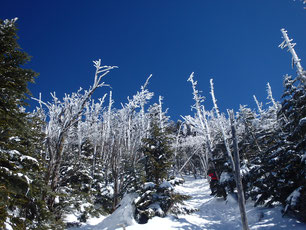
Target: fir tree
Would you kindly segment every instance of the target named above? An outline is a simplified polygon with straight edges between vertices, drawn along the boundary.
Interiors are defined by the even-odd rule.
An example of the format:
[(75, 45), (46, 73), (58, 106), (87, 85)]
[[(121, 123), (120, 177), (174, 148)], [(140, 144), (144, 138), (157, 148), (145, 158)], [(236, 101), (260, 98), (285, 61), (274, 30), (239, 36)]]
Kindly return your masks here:
[(261, 150), (258, 139), (259, 135), (258, 130), (258, 125), (256, 125), (258, 122), (255, 112), (245, 106), (240, 106), (240, 110), (238, 116), (238, 124), (241, 124), (243, 130), (241, 133), (242, 137), (240, 139), (239, 147), (241, 154), (244, 159), (250, 160), (256, 156)]
[(138, 223), (146, 223), (151, 218), (155, 216), (164, 217), (174, 204), (174, 197), (173, 188), (167, 180), (170, 173), (170, 169), (172, 165), (173, 152), (171, 148), (171, 139), (168, 133), (168, 124), (162, 122), (164, 114), (160, 114), (159, 105), (155, 104), (149, 108), (150, 124), (149, 130), (146, 138), (143, 137), (141, 150), (143, 157), (139, 164), (144, 166), (143, 179), (142, 184), (137, 192), (140, 196), (134, 201), (136, 207), (135, 214), (135, 218)]
[[(283, 95), (282, 109), (280, 110), (279, 115), (282, 123), (283, 133), (281, 140), (277, 146), (279, 154), (279, 160), (287, 162), (286, 167), (282, 167), (282, 163), (277, 165), (282, 175), (287, 175), (288, 179), (288, 184), (283, 184), (279, 188), (282, 195), (282, 203), (286, 205), (285, 212), (290, 211), (303, 221), (306, 221), (306, 210), (305, 212), (306, 203), (305, 199), (306, 193), (306, 163), (305, 159), (306, 139), (306, 95), (305, 84), (299, 82), (296, 87), (294, 84), (297, 80), (292, 80), (290, 76), (287, 76), (284, 81), (285, 91)], [(299, 193), (297, 194), (293, 203), (292, 199), (293, 193)]]
[[(278, 125), (276, 125), (272, 136), (273, 144), (269, 146), (257, 161), (257, 165), (251, 171), (255, 178), (254, 184), (254, 191), (250, 193), (256, 198), (256, 204), (274, 205), (280, 203), (285, 206), (284, 214), (293, 214), (301, 220), (306, 222), (306, 214), (305, 210), (306, 204), (305, 199), (306, 195), (305, 178), (306, 175), (305, 168), (306, 125), (305, 119), (306, 115), (306, 99), (305, 84), (306, 74), (302, 67), (299, 59), (294, 49), (294, 45), (289, 38), (286, 31), (282, 29), (283, 36), (285, 40), (280, 46), (282, 48), (288, 47), (292, 55), (293, 64), (297, 67), (297, 78), (292, 80), (291, 76), (286, 76), (284, 82), (284, 92), (282, 98), (281, 108), (277, 114)], [(272, 108), (272, 114), (276, 112)]]
[(168, 173), (170, 168), (172, 164), (172, 156), (173, 154), (170, 145), (170, 140), (167, 136), (165, 132), (162, 132), (156, 121), (152, 121), (149, 133), (149, 137), (144, 139), (143, 142), (142, 152), (143, 152), (145, 159), (145, 180), (148, 182), (153, 182), (159, 184), (164, 180), (162, 179), (167, 179)]
[(42, 195), (46, 188), (43, 183), (42, 174), (43, 168), (41, 167), (40, 160), (41, 143), (42, 137), (40, 130), (40, 122), (35, 115), (31, 115), (25, 112), (27, 95), (30, 93), (27, 87), (29, 82), (34, 82), (34, 79), (37, 75), (33, 70), (21, 68), (31, 58), (24, 52), (23, 52), (17, 42), (16, 27), (15, 23), (17, 18), (10, 20), (0, 20), (0, 126), (0, 219), (0, 228), (26, 229), (50, 229), (49, 214), (42, 199)]

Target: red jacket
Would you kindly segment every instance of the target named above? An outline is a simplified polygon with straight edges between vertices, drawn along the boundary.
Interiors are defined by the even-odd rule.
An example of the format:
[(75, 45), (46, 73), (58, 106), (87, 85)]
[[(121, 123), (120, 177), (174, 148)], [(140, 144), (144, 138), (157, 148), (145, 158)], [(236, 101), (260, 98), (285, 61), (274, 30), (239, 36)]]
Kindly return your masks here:
[(211, 177), (211, 180), (217, 180), (217, 178), (215, 174), (213, 173), (208, 174), (208, 176)]

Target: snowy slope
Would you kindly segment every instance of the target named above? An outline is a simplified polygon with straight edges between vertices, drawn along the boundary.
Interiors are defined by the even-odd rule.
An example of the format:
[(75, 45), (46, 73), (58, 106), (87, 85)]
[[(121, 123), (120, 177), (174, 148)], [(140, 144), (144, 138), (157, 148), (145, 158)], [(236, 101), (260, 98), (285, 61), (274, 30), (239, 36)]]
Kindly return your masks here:
[[(186, 177), (186, 182), (182, 185), (175, 187), (178, 192), (192, 196), (192, 199), (191, 199), (185, 203), (200, 210), (190, 215), (181, 215), (177, 218), (173, 217), (160, 218), (156, 217), (151, 220), (145, 225), (140, 225), (131, 220), (125, 220), (127, 224), (131, 222), (131, 226), (126, 227), (126, 230), (166, 230), (170, 229), (195, 230), (201, 230), (205, 229), (210, 230), (226, 230), (241, 229), (239, 209), (235, 198), (230, 196), (226, 202), (222, 199), (211, 198), (210, 193), (209, 185), (205, 179), (199, 179), (195, 180), (190, 177)], [(282, 218), (280, 208), (269, 209), (265, 208), (254, 208), (250, 202), (246, 205), (250, 229), (272, 229), (276, 230), (281, 229), (289, 229), (302, 230), (306, 229), (306, 224), (300, 223), (297, 220), (289, 218)], [(103, 221), (95, 226), (88, 225), (81, 228), (83, 230), (88, 230), (92, 229), (99, 230), (108, 230), (113, 229), (114, 223), (118, 218), (114, 217), (111, 222), (107, 218)], [(122, 213), (123, 210), (116, 210), (116, 212)], [(122, 206), (118, 209), (125, 209), (127, 208)]]

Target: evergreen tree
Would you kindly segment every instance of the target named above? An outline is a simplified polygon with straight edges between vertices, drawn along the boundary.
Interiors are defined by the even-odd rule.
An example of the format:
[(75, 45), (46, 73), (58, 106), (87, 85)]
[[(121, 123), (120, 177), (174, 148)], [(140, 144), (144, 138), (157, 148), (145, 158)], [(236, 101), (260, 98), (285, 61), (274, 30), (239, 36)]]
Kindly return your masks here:
[(294, 84), (297, 80), (292, 80), (290, 76), (286, 76), (284, 83), (285, 89), (283, 96), (282, 108), (279, 113), (279, 117), (282, 123), (283, 131), (281, 140), (277, 146), (277, 150), (279, 161), (286, 161), (286, 167), (282, 167), (283, 163), (278, 163), (277, 167), (283, 175), (287, 175), (288, 179), (286, 180), (288, 183), (278, 187), (281, 193), (282, 203), (286, 205), (285, 212), (291, 212), (303, 221), (306, 221), (306, 203), (305, 199), (306, 195), (306, 163), (305, 159), (306, 139), (306, 95), (305, 84), (299, 82), (296, 87)]
[(249, 108), (245, 106), (240, 106), (240, 110), (238, 114), (238, 124), (241, 124), (242, 128), (241, 135), (243, 136), (239, 138), (241, 140), (239, 144), (239, 148), (241, 153), (241, 157), (245, 159), (250, 160), (254, 158), (261, 150), (258, 139), (259, 135), (258, 131), (258, 125), (255, 125), (258, 123), (258, 119), (256, 117), (256, 113)]
[(0, 225), (0, 229), (50, 229), (51, 227), (48, 216), (49, 214), (43, 201), (42, 196), (46, 189), (43, 182), (42, 174), (43, 169), (40, 163), (41, 140), (42, 140), (40, 121), (36, 116), (26, 113), (24, 107), (27, 105), (25, 101), (30, 93), (27, 87), (29, 82), (33, 82), (36, 74), (33, 70), (21, 68), (31, 58), (24, 52), (23, 52), (17, 42), (16, 27), (15, 23), (17, 18), (10, 20), (0, 20), (0, 126)]
[[(292, 80), (290, 76), (286, 76), (284, 83), (285, 89), (283, 97), (282, 107), (278, 114), (278, 120), (281, 128), (275, 129), (272, 138), (274, 140), (270, 146), (254, 160), (255, 166), (251, 171), (254, 180), (252, 184), (253, 188), (251, 194), (256, 200), (256, 204), (264, 204), (268, 206), (280, 203), (286, 205), (285, 212), (290, 210), (297, 213), (306, 220), (305, 210), (300, 207), (305, 207), (305, 201), (301, 198), (305, 192), (305, 160), (303, 163), (303, 156), (305, 149), (305, 126), (303, 129), (303, 119), (306, 115), (305, 103), (306, 105), (305, 89), (302, 84), (295, 86), (295, 80)], [(295, 204), (290, 197), (295, 192), (299, 191), (300, 197), (294, 197), (299, 205)]]
[(161, 131), (161, 129), (158, 125), (156, 121), (152, 121), (151, 126), (149, 133), (149, 137), (144, 139), (143, 140), (143, 144), (142, 151), (144, 155), (145, 159), (145, 178), (146, 182), (153, 182), (159, 184), (164, 180), (162, 179), (167, 179), (169, 170), (172, 164), (172, 157), (173, 153), (170, 146), (170, 140), (166, 133)]
[(175, 202), (175, 195), (172, 186), (167, 180), (169, 176), (170, 172), (169, 172), (172, 165), (173, 153), (171, 146), (171, 139), (169, 136), (166, 122), (162, 125), (159, 112), (157, 103), (149, 107), (150, 125), (147, 137), (142, 140), (143, 143), (140, 149), (143, 155), (143, 159), (139, 163), (144, 166), (143, 179), (142, 184), (137, 192), (139, 196), (134, 202), (136, 207), (135, 214), (135, 218), (138, 223), (144, 224), (151, 218), (155, 216), (164, 217), (171, 208)]
[[(299, 59), (294, 49), (294, 45), (289, 38), (286, 31), (282, 29), (284, 40), (280, 47), (283, 48), (287, 47), (291, 53), (293, 63), (297, 68), (297, 78), (292, 80), (291, 76), (286, 76), (284, 82), (285, 91), (282, 97), (283, 99), (281, 109), (277, 112), (278, 106), (271, 100), (274, 105), (270, 112), (277, 115), (278, 124), (270, 126), (275, 127), (272, 136), (273, 142), (265, 151), (257, 162), (257, 166), (253, 167), (251, 172), (255, 177), (253, 197), (256, 197), (256, 204), (274, 205), (280, 203), (285, 206), (284, 213), (293, 214), (301, 220), (306, 222), (306, 204), (305, 200), (306, 194), (305, 179), (306, 175), (305, 168), (306, 124), (305, 120), (306, 114), (306, 99), (305, 84), (306, 74), (302, 67)], [(270, 96), (271, 99), (273, 94), (268, 92)]]

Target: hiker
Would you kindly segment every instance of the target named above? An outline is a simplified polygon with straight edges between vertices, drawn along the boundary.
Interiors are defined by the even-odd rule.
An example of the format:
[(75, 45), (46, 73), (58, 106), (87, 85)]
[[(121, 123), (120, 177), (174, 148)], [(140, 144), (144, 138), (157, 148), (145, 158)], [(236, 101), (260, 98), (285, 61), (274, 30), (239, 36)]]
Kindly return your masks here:
[(217, 194), (218, 184), (218, 179), (214, 171), (213, 170), (209, 170), (208, 173), (209, 178), (210, 176), (210, 184), (211, 194), (209, 195), (213, 195)]

